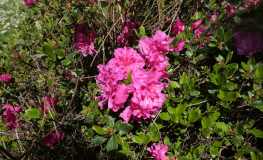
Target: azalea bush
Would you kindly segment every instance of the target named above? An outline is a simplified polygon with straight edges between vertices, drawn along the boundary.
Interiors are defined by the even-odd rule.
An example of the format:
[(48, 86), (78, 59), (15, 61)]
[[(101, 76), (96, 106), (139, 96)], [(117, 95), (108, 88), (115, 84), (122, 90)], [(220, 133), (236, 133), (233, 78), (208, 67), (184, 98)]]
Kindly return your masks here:
[(1, 105), (0, 112), (0, 130), (1, 137), (0, 144), (1, 158), (16, 159), (144, 159), (167, 160), (210, 159), (246, 159), (259, 160), (263, 159), (263, 130), (262, 122), (263, 112), (263, 55), (263, 19), (263, 2), (259, 0), (229, 1), (211, 0), (207, 1), (185, 0), (177, 1), (172, 0), (118, 1), (76, 0), (72, 1), (62, 0), (25, 0), (24, 3), (18, 3), (20, 15), (25, 15), (11, 36), (0, 38), (0, 86)]

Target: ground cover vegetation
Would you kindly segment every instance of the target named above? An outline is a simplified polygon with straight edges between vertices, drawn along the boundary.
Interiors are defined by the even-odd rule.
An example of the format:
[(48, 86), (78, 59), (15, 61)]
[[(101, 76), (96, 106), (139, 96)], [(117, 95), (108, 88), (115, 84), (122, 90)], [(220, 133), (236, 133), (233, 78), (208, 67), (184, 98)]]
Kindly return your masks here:
[(1, 29), (0, 44), (0, 94), (1, 98), (0, 117), (0, 156), (4, 159), (142, 159), (167, 160), (214, 159), (262, 160), (263, 140), (263, 88), (263, 53), (263, 2), (259, 0), (226, 1), (214, 0), (105, 0), (27, 0), (18, 3), (17, 11), (21, 19), (16, 28), (8, 31)]

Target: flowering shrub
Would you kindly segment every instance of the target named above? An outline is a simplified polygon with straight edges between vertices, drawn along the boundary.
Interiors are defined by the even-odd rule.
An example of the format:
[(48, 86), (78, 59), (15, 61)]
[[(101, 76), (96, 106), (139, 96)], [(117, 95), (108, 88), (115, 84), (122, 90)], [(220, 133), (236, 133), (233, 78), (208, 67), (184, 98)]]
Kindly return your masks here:
[(145, 159), (168, 160), (209, 159), (246, 159), (259, 160), (263, 159), (262, 148), (263, 129), (261, 123), (263, 108), (263, 72), (262, 55), (263, 51), (262, 10), (263, 2), (258, 0), (226, 1), (209, 0), (201, 1), (192, 0), (184, 1), (165, 0), (161, 1), (99, 1), (95, 0), (53, 1), (42, 0), (26, 1), (19, 3), (19, 12), (24, 15), (15, 32), (11, 32), (9, 37), (0, 38), (0, 94), (1, 98), (0, 117), (0, 153), (1, 159)]

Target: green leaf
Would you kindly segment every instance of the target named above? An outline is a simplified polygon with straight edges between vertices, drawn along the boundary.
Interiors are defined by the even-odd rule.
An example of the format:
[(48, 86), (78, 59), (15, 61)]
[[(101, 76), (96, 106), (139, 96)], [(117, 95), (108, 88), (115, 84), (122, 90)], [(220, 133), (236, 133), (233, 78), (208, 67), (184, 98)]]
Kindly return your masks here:
[(203, 132), (203, 136), (206, 138), (209, 138), (210, 136), (210, 132), (211, 131), (207, 130)]
[(119, 128), (119, 134), (122, 135), (127, 133), (133, 129), (133, 126), (129, 124), (126, 123), (122, 123)]
[(216, 125), (218, 128), (222, 129), (222, 131), (229, 131), (228, 125), (223, 122), (217, 122)]
[(179, 83), (175, 81), (171, 81), (171, 86), (174, 88), (180, 88), (180, 87)]
[(65, 54), (65, 51), (62, 49), (58, 49), (60, 50), (56, 50), (56, 54), (58, 58), (59, 59), (60, 59), (64, 58)]
[(191, 124), (187, 122), (182, 119), (180, 119), (180, 123), (185, 126), (189, 127)]
[(228, 63), (231, 59), (233, 55), (233, 51), (229, 52), (226, 58), (226, 63)]
[(178, 115), (178, 116), (186, 110), (187, 105), (186, 101), (183, 105), (182, 103), (178, 104), (178, 106), (176, 108), (176, 115)]
[(60, 64), (64, 65), (68, 65), (72, 62), (68, 59), (66, 59), (60, 62), (62, 63)]
[(222, 26), (219, 28), (218, 34), (222, 39), (224, 35), (224, 30)]
[(92, 126), (92, 129), (96, 131), (98, 134), (103, 135), (106, 133), (104, 129), (102, 127), (98, 126), (94, 126), (96, 125)]
[(218, 80), (218, 76), (212, 73), (210, 76), (211, 80), (215, 85), (219, 85), (217, 78)]
[(115, 139), (119, 145), (123, 145), (124, 144), (124, 140), (122, 138), (119, 134), (116, 134), (115, 137)]
[(226, 42), (230, 39), (231, 39), (233, 35), (232, 34), (232, 30), (230, 28), (226, 33), (224, 37), (224, 42)]
[(111, 116), (107, 116), (107, 124), (112, 130), (114, 127), (114, 120)]
[(114, 136), (110, 136), (112, 137), (108, 140), (106, 148), (108, 153), (111, 154), (115, 153), (118, 148), (118, 144), (117, 141), (116, 141)]
[(104, 144), (102, 143), (106, 142), (107, 138), (96, 135), (92, 140), (92, 143), (97, 144)]
[(203, 54), (201, 54), (196, 57), (194, 58), (197, 60), (203, 60), (206, 56)]
[(193, 96), (197, 96), (201, 93), (199, 91), (195, 90), (189, 93), (191, 94), (189, 95)]
[(213, 43), (209, 43), (208, 46), (211, 47), (216, 47), (217, 45)]
[(170, 114), (175, 114), (176, 112), (176, 108), (169, 106), (168, 105), (167, 109)]
[(169, 113), (165, 112), (162, 112), (159, 116), (160, 118), (167, 121), (170, 120), (170, 116)]
[(209, 150), (212, 157), (213, 158), (215, 158), (218, 154), (218, 148), (211, 147)]
[(253, 160), (257, 160), (256, 156), (254, 152), (250, 152), (251, 158)]
[(257, 129), (250, 129), (249, 132), (255, 136), (259, 138), (263, 138), (263, 132), (261, 130)]
[(140, 26), (139, 30), (140, 28), (140, 32), (141, 38), (145, 38), (145, 28), (142, 26)]
[(211, 121), (209, 117), (204, 116), (201, 121), (203, 129), (204, 128), (209, 128), (211, 125)]
[(141, 132), (140, 131), (139, 135), (138, 135), (141, 140), (144, 141), (145, 137), (145, 134)]
[(188, 84), (189, 78), (184, 72), (180, 79), (180, 85), (184, 84)]
[(38, 113), (39, 118), (41, 118), (41, 120), (44, 116), (44, 112), (40, 109), (39, 108)]
[(197, 121), (199, 119), (200, 115), (200, 110), (198, 109), (194, 109), (196, 110), (192, 110), (189, 115), (188, 117), (188, 121), (191, 123), (193, 123)]
[(80, 52), (74, 52), (65, 57), (67, 59), (72, 60), (75, 56), (75, 55), (79, 53)]
[(218, 141), (215, 141), (213, 145), (215, 146), (213, 147), (221, 147), (224, 141), (222, 140)]
[(127, 157), (128, 153), (128, 151), (126, 150), (120, 150), (116, 152), (116, 157), (121, 158), (123, 158)]
[(131, 82), (132, 84), (132, 79), (131, 74), (128, 70), (127, 72), (127, 78), (130, 84)]
[(263, 64), (259, 66), (258, 66), (256, 71), (256, 75), (257, 77), (262, 79), (263, 77)]
[(54, 79), (48, 79), (47, 82), (50, 86), (53, 86), (55, 82)]
[(186, 57), (190, 57), (188, 58), (192, 57), (193, 54), (191, 53), (193, 52), (187, 51), (184, 53), (188, 56)]
[(55, 57), (53, 52), (54, 50), (53, 46), (48, 43), (45, 42), (44, 45), (43, 49), (43, 53), (47, 55), (54, 61), (56, 61)]
[(241, 19), (237, 16), (235, 16), (234, 19), (235, 22), (238, 26), (241, 22)]
[(39, 118), (38, 111), (38, 109), (32, 108), (30, 109), (25, 110), (25, 114), (30, 118)]
[(148, 133), (145, 137), (144, 142), (144, 144), (148, 144), (152, 139), (152, 138)]
[(133, 137), (132, 139), (135, 143), (142, 144), (142, 140), (137, 136)]
[(203, 153), (203, 152), (205, 148), (205, 146), (203, 144), (202, 146), (198, 146), (197, 148), (200, 154)]
[(42, 23), (41, 21), (36, 21), (35, 24), (38, 30), (41, 30), (42, 29), (42, 25), (41, 27)]

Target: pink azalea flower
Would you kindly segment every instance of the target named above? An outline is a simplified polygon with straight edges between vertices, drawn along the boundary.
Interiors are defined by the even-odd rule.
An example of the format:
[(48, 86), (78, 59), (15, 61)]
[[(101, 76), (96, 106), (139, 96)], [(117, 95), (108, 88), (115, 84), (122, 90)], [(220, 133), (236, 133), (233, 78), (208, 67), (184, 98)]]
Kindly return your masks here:
[(19, 52), (13, 51), (13, 53), (15, 57), (19, 57), (20, 56)]
[[(175, 38), (171, 38), (165, 34), (166, 33), (159, 30), (158, 30), (154, 36), (153, 38), (148, 38), (150, 37), (140, 39), (139, 43), (139, 47), (143, 57), (147, 60), (146, 65), (148, 67), (154, 67), (159, 70), (162, 70), (168, 66), (168, 57), (165, 56), (164, 52), (172, 51), (173, 49), (169, 47), (169, 43), (171, 43), (174, 39)], [(160, 65), (155, 65), (157, 61), (157, 63), (163, 63)], [(162, 66), (161, 67), (161, 68), (158, 67)]]
[(138, 52), (132, 48), (127, 49), (126, 47), (122, 48), (115, 49), (114, 54), (115, 58), (111, 59), (108, 63), (108, 65), (115, 65), (115, 66), (120, 68), (121, 70), (125, 71), (125, 75), (127, 72), (128, 71), (132, 73), (137, 69), (139, 68), (143, 68), (145, 64), (145, 61), (140, 54), (136, 53)]
[(91, 4), (95, 3), (94, 2), (94, 0), (86, 0)]
[[(4, 117), (5, 115), (4, 121), (5, 119), (5, 124), (11, 128), (14, 129), (18, 127), (24, 126), (23, 125), (21, 121), (17, 121), (18, 118), (20, 118), (20, 112), (23, 112), (22, 107), (16, 105), (12, 106), (9, 107), (8, 104), (5, 104), (2, 108), (2, 109), (6, 108), (6, 109), (3, 113)], [(0, 118), (1, 120), (1, 116)]]
[(170, 159), (166, 156), (165, 155), (165, 154), (168, 150), (168, 146), (166, 145), (161, 145), (162, 142), (161, 141), (159, 145), (158, 145), (155, 143), (153, 143), (153, 146), (147, 148), (147, 152), (148, 150), (152, 155), (153, 156), (148, 158), (154, 158), (154, 160), (166, 160)]
[(202, 22), (202, 20), (199, 20), (195, 22), (192, 24), (190, 31), (191, 29), (191, 31), (196, 29), (199, 28)]
[[(77, 31), (76, 35), (75, 40), (73, 43), (73, 44), (76, 48), (76, 50), (82, 53), (85, 58), (89, 53), (91, 55), (98, 52), (95, 50), (93, 41), (95, 38), (97, 33), (95, 31), (91, 31), (90, 35), (87, 29), (87, 24), (83, 23), (85, 24), (81, 24), (77, 25), (76, 31)], [(75, 26), (72, 27), (75, 28)]]
[(57, 131), (58, 137), (57, 137), (56, 133), (50, 133), (42, 142), (43, 145), (46, 146), (51, 146), (55, 143), (58, 143), (58, 139), (61, 141), (64, 139), (65, 135), (66, 134), (59, 131)]
[(14, 83), (14, 78), (13, 80), (12, 75), (6, 74), (4, 74), (0, 76), (0, 80), (4, 82), (5, 84)]
[(249, 1), (245, 2), (245, 4), (243, 4), (244, 7), (249, 8), (250, 5), (254, 5), (258, 3), (260, 1), (258, 0), (247, 0)]
[[(217, 14), (209, 16), (209, 21), (211, 22), (216, 20), (217, 18)], [(213, 21), (213, 19), (214, 19), (214, 20)]]
[(136, 121), (140, 122), (140, 118), (146, 119), (149, 118), (154, 118), (159, 109), (162, 108), (162, 104), (166, 99), (166, 95), (160, 92), (165, 89), (168, 85), (158, 81), (162, 78), (163, 74), (157, 70), (153, 72), (149, 72), (143, 69), (137, 69), (133, 77), (133, 83), (129, 85), (128, 93), (129, 92), (133, 92), (133, 98), (132, 96), (130, 107), (125, 108), (125, 110), (119, 115), (124, 119), (124, 123), (128, 123), (128, 122), (132, 114), (133, 116), (133, 120), (138, 120)]
[(75, 78), (70, 71), (66, 71), (65, 73), (66, 77), (68, 77), (70, 79), (74, 79)]
[(118, 45), (122, 47), (125, 46), (129, 46), (132, 42), (132, 37), (133, 39), (132, 33), (134, 28), (135, 29), (139, 28), (140, 25), (139, 22), (134, 23), (134, 22), (129, 21), (129, 23), (128, 21), (121, 33), (117, 38), (117, 40), (119, 43)]
[(249, 58), (250, 58), (255, 54), (263, 49), (263, 42), (262, 37), (259, 33), (255, 34), (254, 34), (250, 32), (245, 28), (244, 28), (240, 30), (236, 32), (235, 31), (234, 38), (236, 42), (235, 45), (237, 49), (237, 54), (240, 55), (244, 55)]
[(232, 7), (228, 1), (227, 4), (224, 10), (225, 10), (227, 15), (228, 15), (235, 12), (235, 10), (233, 6)]
[[(44, 113), (44, 109), (45, 110), (45, 114), (48, 114), (49, 112), (49, 108), (52, 107), (53, 108), (59, 101), (59, 99), (54, 99), (56, 98), (51, 97), (51, 101), (49, 97), (49, 96), (46, 95), (45, 98), (46, 100), (43, 105), (40, 106), (41, 109)], [(45, 105), (45, 109), (44, 108)]]
[(119, 84), (119, 80), (120, 81), (127, 77), (124, 73), (124, 71), (117, 67), (113, 64), (110, 64), (105, 66), (99, 64), (98, 68), (100, 72), (98, 76), (95, 79), (99, 86), (102, 93), (100, 96), (95, 98), (95, 100), (100, 99), (101, 97), (101, 101), (98, 103), (102, 110), (104, 102), (108, 101), (108, 108), (116, 112), (121, 108), (123, 108), (126, 101), (129, 95), (128, 96), (127, 90), (127, 86), (124, 84)]
[(175, 48), (174, 46), (174, 51), (179, 52), (182, 50), (185, 44), (185, 41), (181, 40), (180, 40), (176, 46)]
[[(196, 34), (195, 37), (196, 38), (198, 39), (199, 37), (197, 36), (203, 33), (205, 33), (206, 30), (210, 28), (208, 27), (206, 27), (202, 29), (200, 28), (197, 29), (193, 32)], [(200, 41), (198, 42), (197, 43), (198, 47), (200, 47), (204, 44)], [(211, 41), (211, 37), (205, 37), (204, 40)], [(207, 35), (211, 34), (211, 32), (207, 32)]]
[(181, 22), (179, 18), (177, 18), (176, 22), (172, 27), (172, 34), (176, 34), (174, 33), (179, 34), (180, 34), (184, 31), (185, 27), (185, 23)]
[(28, 7), (28, 8), (35, 2), (37, 1), (35, 0), (24, 0), (25, 2), (26, 7)]

